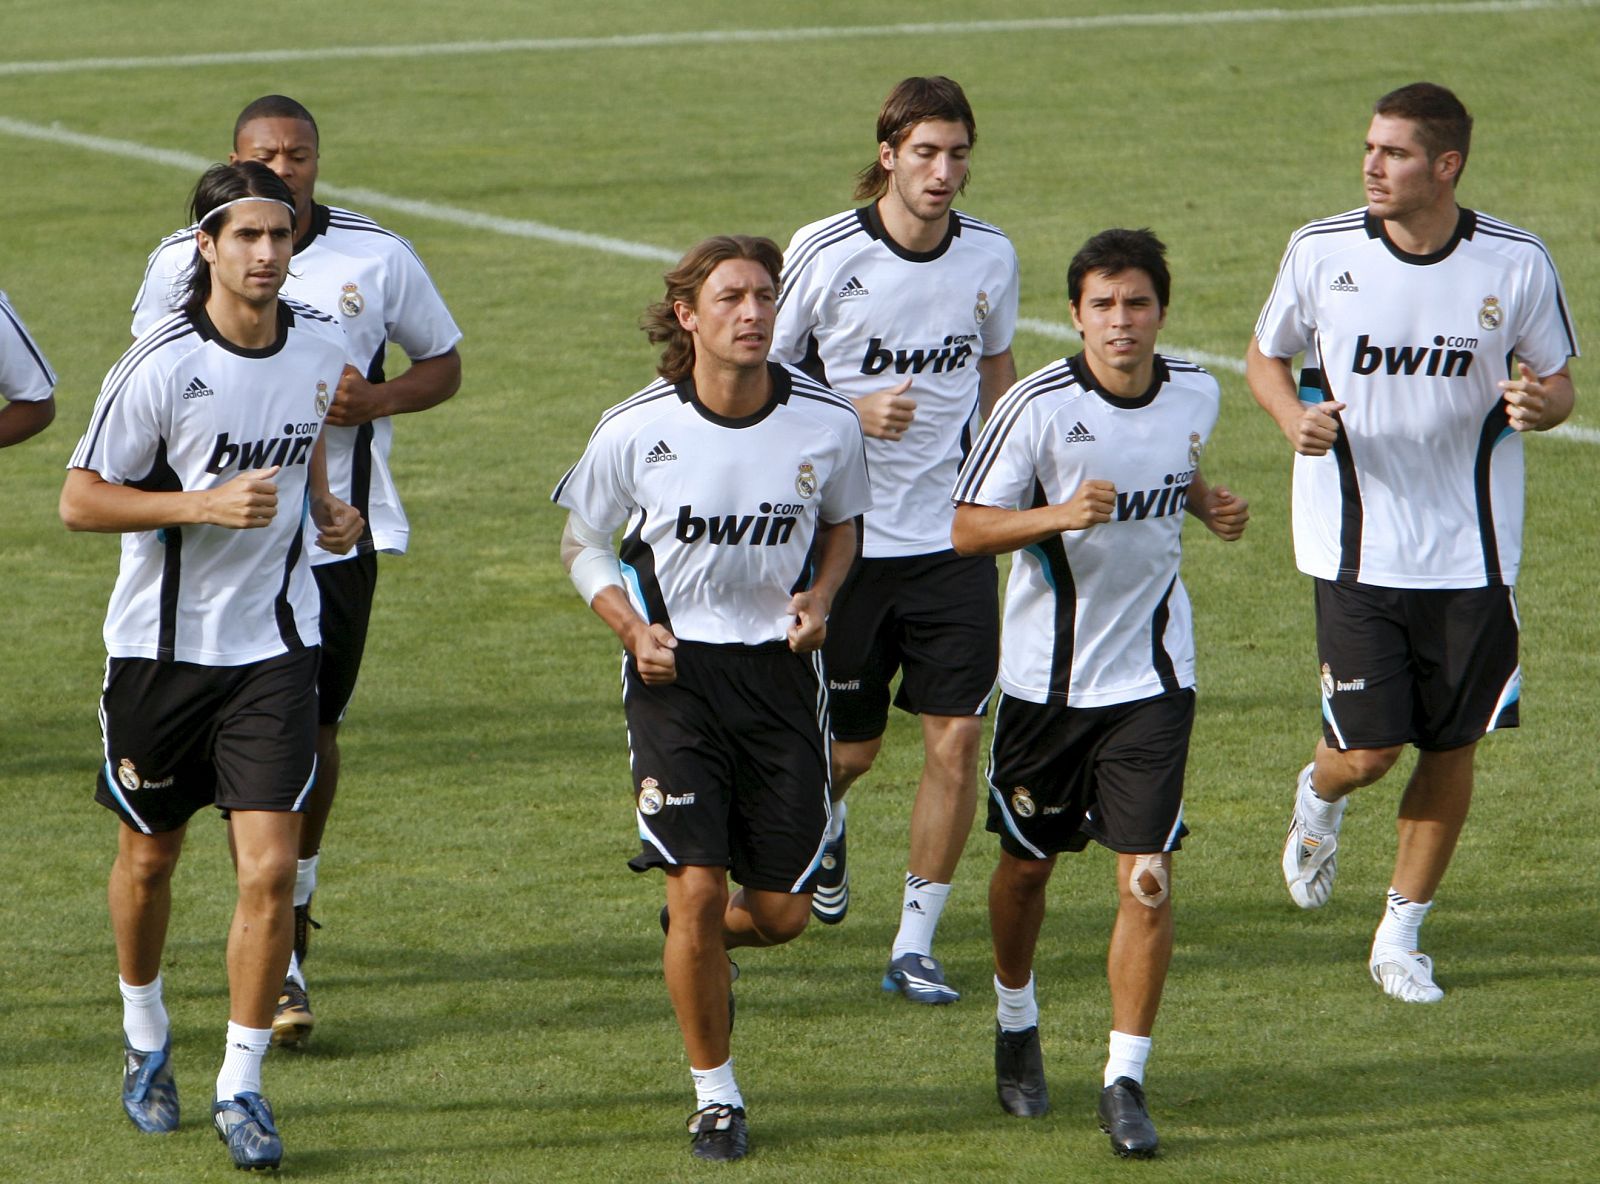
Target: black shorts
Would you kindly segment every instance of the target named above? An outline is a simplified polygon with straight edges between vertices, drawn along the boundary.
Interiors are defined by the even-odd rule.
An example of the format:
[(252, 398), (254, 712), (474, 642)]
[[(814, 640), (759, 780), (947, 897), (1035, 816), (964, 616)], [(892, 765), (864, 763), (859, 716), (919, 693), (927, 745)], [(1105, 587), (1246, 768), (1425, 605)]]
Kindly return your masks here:
[(97, 775), (95, 799), (118, 815), (129, 826), (148, 834), (180, 829), (195, 812), (211, 804), (226, 810), (299, 812), (314, 781), (315, 761), (317, 647), (310, 647), (244, 666), (220, 667), (138, 658), (110, 658), (101, 706), (105, 761)]
[(341, 561), (314, 566), (312, 570), (321, 596), (321, 634), (322, 658), (318, 681), (318, 723), (324, 726), (341, 722), (352, 699), (364, 653), (378, 573), (377, 554), (366, 552)]
[(829, 814), (829, 763), (826, 743), (827, 703), (818, 655), (794, 655), (782, 641), (765, 646), (713, 645), (680, 640), (676, 653), (677, 681), (665, 686), (647, 686), (638, 676), (631, 657), (624, 660), (624, 702), (628, 727), (635, 808), (642, 850), (629, 864), (637, 871), (679, 865), (728, 867), (734, 880), (750, 888), (791, 893), (810, 892), (818, 868)]
[(1186, 689), (1127, 703), (1089, 708), (1033, 703), (1002, 694), (997, 708), (989, 771), (988, 831), (998, 833), (1003, 850), (1020, 859), (1043, 859), (1062, 851), (1082, 851), (1091, 839), (1114, 851), (1134, 854), (1176, 851), (1188, 830), (1183, 821), (1184, 772), (1195, 710), (1195, 691)]
[(1520, 690), (1519, 629), (1513, 588), (1503, 586), (1471, 589), (1396, 589), (1321, 580), (1314, 582), (1324, 736), (1329, 746), (1342, 750), (1389, 747), (1411, 743), (1424, 750), (1445, 751), (1471, 743), (1493, 730), (1517, 726)]
[(882, 735), (887, 725), (891, 681), (899, 670), (902, 678), (893, 703), (906, 712), (944, 716), (982, 715), (992, 692), (999, 660), (997, 569), (992, 556), (965, 557), (947, 551), (921, 556), (866, 559), (858, 561), (834, 600), (824, 648), (834, 739), (848, 742), (870, 740)]

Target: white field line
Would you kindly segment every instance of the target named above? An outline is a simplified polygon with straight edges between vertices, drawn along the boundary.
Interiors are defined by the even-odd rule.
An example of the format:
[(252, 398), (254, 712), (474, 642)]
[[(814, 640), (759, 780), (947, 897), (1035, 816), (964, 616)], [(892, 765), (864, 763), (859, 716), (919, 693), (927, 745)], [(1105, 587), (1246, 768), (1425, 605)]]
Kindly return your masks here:
[(1593, 8), (1600, 0), (1450, 0), (1432, 3), (1369, 4), (1308, 9), (1257, 8), (1210, 12), (1111, 13), (1093, 16), (872, 25), (644, 33), (602, 37), (522, 38), (385, 46), (354, 46), (209, 53), (0, 62), (0, 77), (106, 71), (497, 54), (784, 43), (849, 39), (1089, 31), (1107, 29), (1343, 21), (1410, 16), (1473, 16)]
[[(681, 253), (662, 247), (562, 228), (535, 221), (495, 216), (441, 204), (395, 196), (365, 188), (318, 184), (318, 195), (365, 209), (374, 209), (506, 236), (543, 241), (663, 264), (677, 263)], [(193, 177), (214, 161), (197, 155), (22, 121), (0, 116), (0, 133), (180, 169)], [(1018, 328), (1056, 342), (1075, 343), (1082, 339), (1067, 324), (1020, 316)], [(1245, 370), (1241, 358), (1178, 347), (1169, 351), (1211, 369), (1242, 375)], [(1550, 434), (1586, 443), (1600, 445), (1600, 430), (1565, 425)]]

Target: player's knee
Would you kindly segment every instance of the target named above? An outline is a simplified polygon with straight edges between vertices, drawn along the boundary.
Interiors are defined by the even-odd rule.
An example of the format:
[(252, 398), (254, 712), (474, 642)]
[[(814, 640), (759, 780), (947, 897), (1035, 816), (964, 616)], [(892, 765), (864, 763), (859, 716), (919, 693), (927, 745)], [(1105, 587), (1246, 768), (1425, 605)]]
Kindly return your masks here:
[(240, 851), (237, 863), (237, 881), (241, 897), (264, 901), (292, 895), (296, 874), (297, 854), (294, 848), (283, 849), (275, 845), (270, 849), (258, 851)]
[(1133, 900), (1150, 910), (1159, 909), (1170, 897), (1170, 861), (1167, 853), (1139, 854), (1134, 860), (1128, 884), (1129, 891)]
[(799, 936), (806, 929), (810, 916), (809, 900), (804, 909), (787, 911), (776, 917), (768, 918), (761, 927), (762, 934), (774, 945), (788, 942)]
[(1340, 754), (1344, 762), (1347, 775), (1356, 786), (1370, 785), (1383, 777), (1395, 764), (1403, 750), (1400, 746), (1382, 748), (1346, 750)]
[(163, 889), (172, 879), (178, 860), (179, 851), (175, 848), (149, 846), (121, 851), (118, 857), (119, 869), (136, 892), (149, 892)]
[(881, 746), (881, 739), (858, 742), (835, 742), (832, 747), (832, 774), (836, 787), (845, 787), (871, 770)]

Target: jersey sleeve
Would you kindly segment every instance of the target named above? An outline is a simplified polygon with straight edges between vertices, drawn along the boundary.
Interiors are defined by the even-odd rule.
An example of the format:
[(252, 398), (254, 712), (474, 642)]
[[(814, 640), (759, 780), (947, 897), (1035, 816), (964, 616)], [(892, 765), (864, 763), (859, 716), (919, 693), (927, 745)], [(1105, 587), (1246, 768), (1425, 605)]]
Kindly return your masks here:
[(163, 379), (160, 369), (147, 359), (141, 364), (131, 364), (137, 345), (109, 374), (96, 401), (88, 428), (76, 447), (68, 467), (94, 470), (103, 480), (115, 484), (135, 484), (151, 476), (166, 436), (162, 393)]
[(1560, 370), (1570, 358), (1578, 356), (1579, 351), (1559, 276), (1547, 255), (1541, 250), (1531, 266), (1526, 302), (1529, 312), (1513, 350), (1541, 379)]
[(36, 402), (50, 398), (57, 381), (55, 374), (4, 295), (0, 292), (0, 396), (12, 402)]
[(1016, 251), (1006, 239), (1006, 253), (1009, 265), (1009, 273), (1001, 291), (990, 298), (990, 310), (981, 327), (982, 356), (987, 357), (1002, 353), (1011, 347), (1018, 318), (1020, 291), (1020, 272)]
[(1312, 341), (1316, 330), (1311, 302), (1305, 298), (1303, 279), (1310, 263), (1306, 256), (1305, 239), (1292, 240), (1283, 257), (1271, 292), (1257, 322), (1254, 335), (1260, 351), (1270, 358), (1289, 359), (1304, 351)]
[(182, 301), (183, 286), (194, 257), (194, 241), (192, 236), (169, 236), (149, 256), (142, 283), (136, 295), (132, 309), (131, 333), (137, 339), (159, 320), (177, 310)]
[(865, 439), (857, 419), (851, 413), (849, 429), (841, 436), (843, 454), (837, 467), (826, 484), (819, 510), (821, 520), (830, 524), (836, 524), (864, 514), (871, 509), (873, 501), (865, 453)]
[(1026, 508), (1032, 497), (1037, 475), (1035, 443), (1040, 437), (1038, 401), (1019, 387), (1013, 387), (996, 407), (960, 470), (952, 497), (954, 504), (970, 503), (1006, 509)]
[(598, 426), (578, 461), (561, 480), (552, 494), (552, 501), (567, 509), (592, 526), (607, 532), (614, 531), (625, 524), (636, 505), (632, 492), (631, 472), (626, 461), (627, 434), (612, 420)]
[[(782, 275), (780, 295), (772, 345), (768, 355), (772, 361), (798, 366), (805, 360), (817, 322), (819, 270), (813, 255), (810, 260), (797, 266), (786, 265)], [(793, 236), (785, 253), (786, 260), (796, 257), (807, 236), (803, 227)]]
[(385, 312), (391, 314), (385, 325), (389, 340), (400, 346), (412, 361), (425, 360), (445, 354), (460, 341), (462, 334), (421, 260), (407, 245), (395, 251), (389, 263), (390, 277), (394, 289)]

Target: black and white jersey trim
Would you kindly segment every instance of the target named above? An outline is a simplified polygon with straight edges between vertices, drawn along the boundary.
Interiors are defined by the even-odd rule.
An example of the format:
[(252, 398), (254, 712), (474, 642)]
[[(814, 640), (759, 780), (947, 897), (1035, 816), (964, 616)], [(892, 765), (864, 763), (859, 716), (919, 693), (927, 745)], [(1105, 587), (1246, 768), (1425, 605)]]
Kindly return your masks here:
[(10, 323), (17, 337), (26, 349), (49, 386), (53, 389), (57, 384), (57, 377), (33, 341), (12, 309), (5, 300), (0, 299), (0, 311)]
[(1029, 402), (1042, 395), (1079, 385), (1079, 379), (1064, 358), (1055, 365), (1020, 382), (1003, 397), (992, 414), (990, 427), (985, 436), (980, 438), (981, 451), (967, 461), (953, 495), (954, 502), (971, 502), (1001, 453), (1004, 442)]
[(166, 346), (188, 335), (197, 335), (197, 329), (183, 313), (174, 313), (160, 322), (119, 360), (108, 376), (101, 395), (92, 414), (91, 422), (79, 447), (72, 456), (69, 467), (87, 468), (87, 460), (97, 449), (98, 440), (109, 411), (141, 363)]
[(785, 261), (780, 283), (780, 292), (776, 310), (780, 313), (793, 286), (793, 279), (813, 262), (820, 253), (829, 247), (854, 235), (867, 233), (856, 211), (852, 210), (830, 220), (792, 249)]

